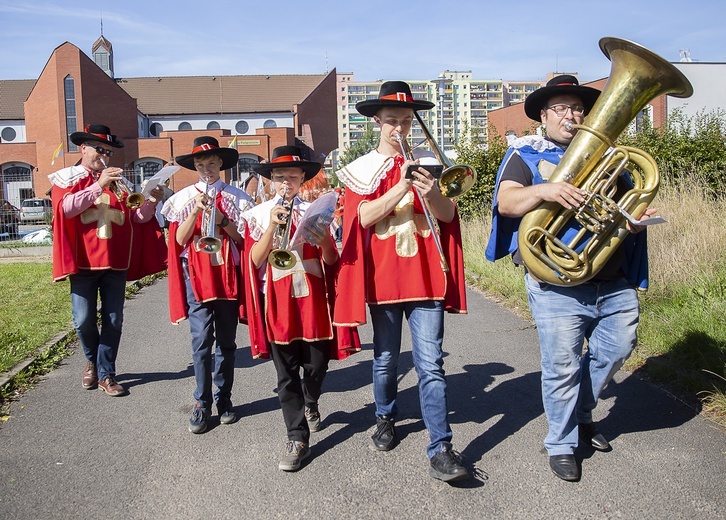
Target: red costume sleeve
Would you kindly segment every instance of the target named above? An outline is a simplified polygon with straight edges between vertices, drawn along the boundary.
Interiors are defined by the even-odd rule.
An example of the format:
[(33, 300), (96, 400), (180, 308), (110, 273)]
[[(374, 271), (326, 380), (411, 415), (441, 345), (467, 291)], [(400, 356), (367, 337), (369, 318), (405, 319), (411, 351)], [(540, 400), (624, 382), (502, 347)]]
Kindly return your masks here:
[(243, 250), (242, 269), (242, 279), (244, 286), (245, 304), (251, 351), (253, 358), (259, 358), (268, 359), (270, 356), (270, 345), (266, 333), (264, 306), (261, 298), (258, 281), (258, 270), (255, 266), (250, 256), (250, 250), (254, 241), (249, 233), (249, 228), (246, 226), (244, 240), (245, 246)]
[(62, 202), (64, 197), (72, 191), (67, 188), (63, 188), (54, 185), (51, 192), (53, 211), (52, 229), (53, 233), (53, 281), (59, 281), (64, 280), (67, 276), (77, 273), (78, 269), (74, 254), (76, 247), (76, 240), (77, 234), (75, 229), (76, 219), (67, 219), (63, 213)]
[[(333, 329), (334, 338), (332, 342), (331, 355), (331, 359), (340, 360), (344, 359), (361, 350), (361, 345), (357, 327), (334, 326)], [(328, 302), (330, 309), (331, 315), (334, 315), (335, 308), (336, 288), (336, 282), (338, 278), (340, 261), (332, 266), (324, 264)]]
[(334, 326), (358, 326), (366, 323), (366, 308), (365, 281), (366, 269), (365, 262), (366, 258), (365, 251), (366, 235), (369, 231), (364, 229), (360, 226), (358, 213), (359, 205), (364, 201), (363, 197), (351, 191), (346, 194), (347, 211), (345, 211), (343, 218), (343, 248), (341, 254), (337, 285), (337, 294), (333, 322)]
[(131, 255), (129, 268), (127, 274), (127, 281), (140, 279), (145, 276), (161, 272), (167, 268), (167, 248), (163, 233), (156, 218), (152, 217), (150, 220), (144, 223), (137, 223), (132, 220), (133, 238), (131, 249)]
[(449, 223), (444, 223), (439, 220), (441, 246), (446, 256), (450, 271), (447, 274), (447, 289), (444, 300), (445, 310), (450, 313), (467, 313), (466, 288), (462, 242), (460, 227), (460, 221), (457, 208), (454, 219)]
[(177, 324), (188, 317), (188, 306), (186, 298), (186, 290), (180, 256), (184, 248), (177, 243), (176, 238), (176, 233), (179, 226), (179, 222), (170, 222), (168, 241), (168, 282), (169, 300), (170, 318), (172, 323)]

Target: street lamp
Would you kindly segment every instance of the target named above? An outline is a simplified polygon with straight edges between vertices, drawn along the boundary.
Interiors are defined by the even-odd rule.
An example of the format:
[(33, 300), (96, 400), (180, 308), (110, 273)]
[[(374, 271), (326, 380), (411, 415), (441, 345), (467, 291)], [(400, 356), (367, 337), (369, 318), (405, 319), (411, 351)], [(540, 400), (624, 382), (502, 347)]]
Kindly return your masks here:
[(436, 79), (430, 81), (438, 86), (437, 99), (438, 100), (437, 109), (439, 112), (439, 131), (440, 149), (444, 152), (444, 105), (445, 89), (446, 85), (452, 83), (453, 80), (446, 78), (445, 74), (442, 71)]

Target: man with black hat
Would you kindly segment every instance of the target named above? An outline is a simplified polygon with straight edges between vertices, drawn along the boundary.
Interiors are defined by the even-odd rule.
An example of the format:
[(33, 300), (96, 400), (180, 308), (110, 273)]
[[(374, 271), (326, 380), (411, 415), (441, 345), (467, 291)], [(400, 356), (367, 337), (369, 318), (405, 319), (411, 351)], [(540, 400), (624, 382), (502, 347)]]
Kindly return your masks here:
[[(312, 203), (300, 199), (299, 194), (302, 184), (315, 177), (322, 167), (318, 162), (305, 160), (298, 146), (282, 146), (274, 149), (271, 161), (252, 166), (257, 173), (274, 184), (276, 196), (245, 212), (246, 271), (249, 275), (245, 280), (247, 305), (250, 310), (249, 329), (252, 353), (256, 357), (272, 357), (277, 375), (278, 395), (287, 431), (286, 448), (277, 468), (285, 471), (297, 471), (310, 455), (310, 433), (320, 430), (321, 422), (318, 402), (330, 359), (343, 359), (361, 348), (356, 328), (334, 328), (331, 313), (334, 304), (335, 282), (339, 256), (330, 228), (331, 221), (304, 218)], [(293, 245), (289, 239), (301, 233), (305, 241)], [(282, 258), (269, 260), (272, 250), (281, 250)]]
[[(525, 269), (525, 281), (531, 313), (537, 325), (541, 354), (543, 404), (550, 429), (544, 443), (548, 452), (550, 468), (558, 478), (569, 481), (580, 480), (580, 470), (574, 452), (581, 442), (599, 451), (609, 451), (611, 446), (593, 423), (592, 412), (604, 387), (629, 356), (635, 346), (639, 309), (635, 286), (642, 286), (647, 269), (629, 269), (628, 264), (637, 263), (639, 268), (646, 259), (643, 255), (636, 259), (628, 258), (622, 246), (593, 279), (575, 286), (560, 286), (539, 281)], [(577, 209), (586, 198), (583, 190), (567, 182), (546, 182), (577, 132), (571, 125), (581, 124), (600, 94), (599, 90), (580, 85), (573, 75), (559, 75), (526, 98), (524, 108), (529, 118), (542, 123), (546, 135), (512, 139), (497, 176), (494, 196), (492, 230), (486, 253), (487, 260), (494, 261), (510, 254), (515, 264), (524, 265), (517, 248), (517, 234), (521, 217), (546, 201), (555, 202), (569, 209)], [(584, 340), (588, 342), (587, 353), (582, 353)], [(646, 215), (654, 214), (656, 209), (648, 209)], [(618, 183), (627, 182), (623, 176)]]
[[(399, 141), (409, 134), (416, 110), (429, 110), (435, 105), (429, 101), (413, 98), (408, 84), (399, 80), (382, 83), (378, 98), (360, 102), (355, 106), (359, 113), (372, 118), (381, 129), (378, 148), (336, 172), (346, 187), (346, 211), (343, 221), (343, 243), (338, 293), (345, 296), (337, 301), (334, 323), (342, 325), (360, 325), (366, 322), (366, 302), (369, 307), (374, 333), (373, 389), (377, 424), (371, 439), (373, 448), (380, 451), (393, 450), (397, 441), (394, 424), (397, 417), (397, 373), (403, 318), (408, 320), (411, 332), (413, 361), (418, 376), (422, 418), (431, 438), (427, 448), (430, 475), (445, 482), (466, 479), (469, 475), (451, 444), (453, 436), (448, 418), (446, 381), (443, 365), (443, 332), (444, 312), (466, 313), (466, 299), (459, 219), (455, 203), (441, 194), (432, 175), (425, 170), (415, 168), (418, 162), (405, 159)], [(434, 235), (438, 232), (449, 271), (443, 268)], [(428, 225), (423, 205), (424, 201), (430, 208), (431, 218), (438, 220), (438, 228)], [(404, 175), (412, 166), (412, 176)]]
[[(82, 156), (80, 164), (62, 169), (50, 175), (54, 213), (53, 226), (53, 279), (59, 281), (69, 277), (74, 325), (87, 360), (82, 379), (82, 386), (86, 389), (99, 388), (112, 397), (123, 395), (125, 390), (116, 380), (116, 361), (122, 330), (126, 282), (165, 269), (163, 237), (154, 217), (155, 209), (164, 192), (158, 187), (151, 192), (151, 198), (138, 208), (132, 209), (126, 204), (128, 192), (118, 187), (125, 182), (122, 169), (107, 166), (116, 149), (123, 148), (123, 144), (105, 125), (91, 124), (82, 132), (73, 132), (69, 139), (79, 147)], [(101, 331), (97, 325), (97, 301), (100, 293), (101, 302)], [(149, 245), (142, 254), (137, 248)]]
[[(242, 190), (226, 184), (220, 177), (220, 172), (238, 165), (238, 153), (236, 149), (219, 146), (217, 139), (210, 136), (202, 136), (195, 139), (191, 153), (174, 158), (178, 165), (197, 172), (200, 181), (177, 192), (168, 199), (161, 212), (169, 222), (168, 257), (170, 318), (176, 324), (188, 317), (192, 339), (192, 354), (196, 387), (193, 394), (195, 402), (188, 426), (190, 433), (203, 434), (208, 428), (213, 402), (216, 402), (220, 424), (231, 424), (237, 419), (231, 400), (234, 372), (237, 324), (246, 317), (244, 313), (240, 265), (243, 240), (238, 230), (242, 212), (252, 205), (250, 197)], [(218, 388), (212, 394), (212, 382)]]

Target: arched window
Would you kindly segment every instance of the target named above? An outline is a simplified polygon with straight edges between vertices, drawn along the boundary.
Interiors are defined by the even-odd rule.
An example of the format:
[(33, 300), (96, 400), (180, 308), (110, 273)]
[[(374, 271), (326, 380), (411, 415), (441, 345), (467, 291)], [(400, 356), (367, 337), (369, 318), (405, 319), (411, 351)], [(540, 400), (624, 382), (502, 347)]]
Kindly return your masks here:
[(273, 120), (269, 119), (265, 121), (263, 127), (266, 128), (277, 128), (277, 123)]
[(178, 130), (182, 131), (186, 130), (190, 130), (192, 129), (192, 125), (188, 122), (183, 122), (178, 125)]
[(66, 128), (67, 148), (69, 152), (78, 152), (78, 146), (70, 141), (70, 134), (75, 132), (77, 129), (76, 108), (75, 97), (75, 86), (74, 79), (71, 75), (67, 75), (64, 79), (64, 96), (65, 104)]
[(154, 137), (158, 137), (163, 130), (163, 126), (159, 123), (154, 123), (150, 126), (149, 131), (150, 135)]
[(220, 129), (220, 124), (216, 121), (210, 121), (207, 125), (206, 129), (211, 130), (216, 129)]

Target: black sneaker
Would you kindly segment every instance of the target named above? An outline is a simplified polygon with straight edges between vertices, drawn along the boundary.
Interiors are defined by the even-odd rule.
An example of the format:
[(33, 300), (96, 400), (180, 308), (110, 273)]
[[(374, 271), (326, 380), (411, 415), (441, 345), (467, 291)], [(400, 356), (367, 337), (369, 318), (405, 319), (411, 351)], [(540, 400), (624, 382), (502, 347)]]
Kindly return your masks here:
[(237, 418), (233, 407), (230, 399), (220, 399), (217, 403), (217, 407), (219, 415), (220, 424), (230, 424), (236, 421)]
[(316, 432), (320, 431), (321, 427), (321, 418), (319, 410), (309, 407), (305, 407), (305, 415), (309, 428), (310, 432)]
[(377, 416), (377, 424), (376, 429), (371, 438), (373, 447), (379, 451), (390, 451), (395, 445), (396, 440), (395, 435), (395, 430), (393, 421), (387, 416)]
[(460, 454), (452, 449), (451, 443), (442, 443), (440, 451), (431, 458), (429, 473), (433, 477), (446, 482), (458, 481), (469, 477), (468, 471), (463, 466)]
[(289, 440), (286, 445), (285, 453), (278, 465), (278, 469), (285, 471), (297, 471), (301, 466), (302, 461), (310, 456), (311, 452), (308, 444), (304, 442)]
[(204, 433), (207, 429), (208, 425), (207, 422), (211, 415), (211, 410), (202, 408), (201, 404), (196, 403), (193, 409), (192, 414), (189, 420), (189, 424), (188, 428), (191, 433), (198, 434)]

